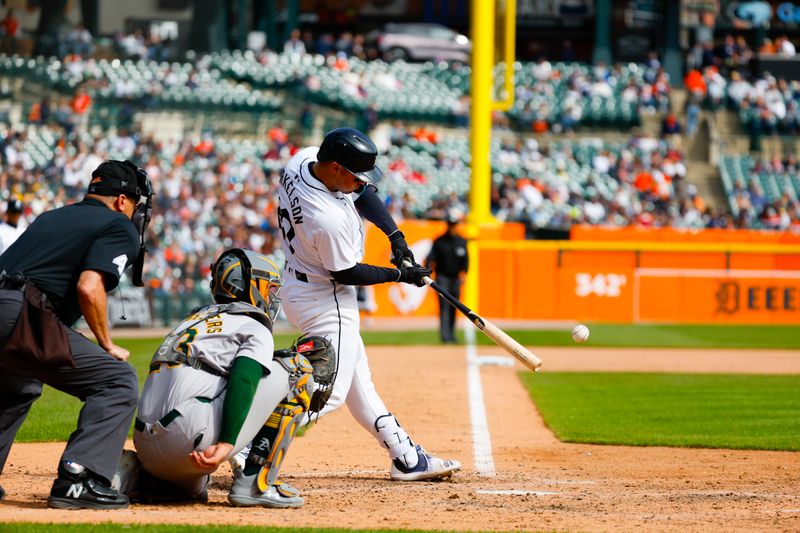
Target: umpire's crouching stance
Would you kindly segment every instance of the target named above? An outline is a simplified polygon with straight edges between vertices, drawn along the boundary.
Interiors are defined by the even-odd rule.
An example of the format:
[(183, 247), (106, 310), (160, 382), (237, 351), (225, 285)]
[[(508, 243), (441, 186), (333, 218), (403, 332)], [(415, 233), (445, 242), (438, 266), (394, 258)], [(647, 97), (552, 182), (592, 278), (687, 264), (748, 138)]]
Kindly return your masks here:
[[(127, 508), (128, 498), (109, 487), (136, 408), (138, 387), (136, 373), (126, 361), (130, 353), (112, 342), (108, 325), (106, 292), (115, 288), (125, 268), (135, 263), (133, 278), (141, 284), (141, 268), (144, 257), (143, 234), (149, 218), (151, 190), (146, 174), (130, 162), (106, 161), (95, 170), (84, 201), (41, 214), (0, 259), (0, 473), (6, 461), (14, 438), (34, 401), (40, 396), (43, 383), (81, 399), (85, 404), (58, 466), (58, 477), (53, 484), (48, 501), (49, 507), (108, 509)], [(72, 325), (82, 315), (98, 340), (99, 346), (65, 325)]]

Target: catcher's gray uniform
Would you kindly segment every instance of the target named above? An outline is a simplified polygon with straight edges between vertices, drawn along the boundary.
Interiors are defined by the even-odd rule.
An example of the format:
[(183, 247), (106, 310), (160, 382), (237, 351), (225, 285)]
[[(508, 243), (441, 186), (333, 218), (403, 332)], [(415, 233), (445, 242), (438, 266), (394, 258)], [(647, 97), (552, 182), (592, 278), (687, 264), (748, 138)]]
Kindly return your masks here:
[(222, 408), (226, 393), (227, 377), (236, 358), (245, 357), (255, 360), (269, 370), (269, 374), (261, 378), (251, 405), (230, 455), (234, 455), (253, 439), (279, 403), (290, 392), (289, 373), (281, 364), (273, 359), (274, 342), (270, 329), (247, 314), (216, 311), (232, 307), (258, 309), (238, 301), (234, 304), (216, 304), (202, 308), (174, 329), (161, 345), (153, 361), (158, 361), (159, 353), (176, 350), (186, 355), (195, 365), (153, 362), (141, 396), (135, 427), (134, 440), (139, 459), (146, 470), (157, 477), (171, 482), (192, 494), (200, 494), (205, 488), (209, 472), (199, 471), (192, 463), (188, 454), (194, 450), (202, 450), (218, 441), (222, 422)]

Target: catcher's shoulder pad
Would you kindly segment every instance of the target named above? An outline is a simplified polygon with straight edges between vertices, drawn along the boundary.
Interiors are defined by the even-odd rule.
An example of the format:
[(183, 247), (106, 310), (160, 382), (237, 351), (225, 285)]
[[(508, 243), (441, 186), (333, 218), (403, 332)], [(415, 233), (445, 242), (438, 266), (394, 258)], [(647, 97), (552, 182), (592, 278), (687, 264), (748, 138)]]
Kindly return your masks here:
[(260, 309), (246, 302), (237, 301), (224, 304), (225, 307), (224, 312), (232, 314), (246, 315), (261, 323), (271, 331), (272, 331), (272, 321), (267, 313)]

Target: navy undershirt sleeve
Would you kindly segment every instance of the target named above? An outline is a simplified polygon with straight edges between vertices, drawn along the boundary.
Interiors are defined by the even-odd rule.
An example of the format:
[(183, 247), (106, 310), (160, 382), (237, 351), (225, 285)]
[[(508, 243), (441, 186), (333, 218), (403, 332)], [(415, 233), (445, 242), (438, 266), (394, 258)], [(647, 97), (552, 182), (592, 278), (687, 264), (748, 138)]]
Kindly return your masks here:
[(371, 285), (389, 282), (395, 282), (399, 280), (400, 274), (399, 269), (382, 267), (361, 263), (357, 263), (354, 267), (344, 270), (331, 273), (335, 281), (344, 285), (356, 285), (360, 286)]
[(375, 186), (370, 184), (366, 188), (364, 192), (353, 202), (355, 206), (361, 215), (380, 229), (388, 236), (398, 230), (398, 227), (378, 195), (377, 196)]

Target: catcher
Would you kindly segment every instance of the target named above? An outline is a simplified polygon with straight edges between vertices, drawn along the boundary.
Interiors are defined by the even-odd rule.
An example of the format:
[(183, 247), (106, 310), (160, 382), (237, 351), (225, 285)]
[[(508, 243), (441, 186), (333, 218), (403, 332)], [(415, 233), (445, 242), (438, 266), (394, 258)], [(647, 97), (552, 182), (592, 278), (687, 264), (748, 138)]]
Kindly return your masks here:
[(234, 482), (227, 499), (235, 506), (302, 507), (304, 500), (296, 489), (276, 479), (288, 447), (304, 414), (321, 410), (330, 394), (337, 361), (329, 341), (319, 337), (301, 338), (292, 348), (273, 352), (272, 324), (280, 305), (278, 294), (281, 283), (277, 267), (266, 257), (249, 250), (229, 249), (212, 265), (211, 291), (215, 303), (198, 308), (168, 335), (154, 355), (140, 401), (133, 437), (137, 453), (125, 452), (118, 468), (120, 490), (141, 501), (170, 500), (163, 495), (179, 493), (193, 500), (207, 501), (207, 484), (211, 473), (251, 442), (252, 448), (242, 468), (234, 468)]

